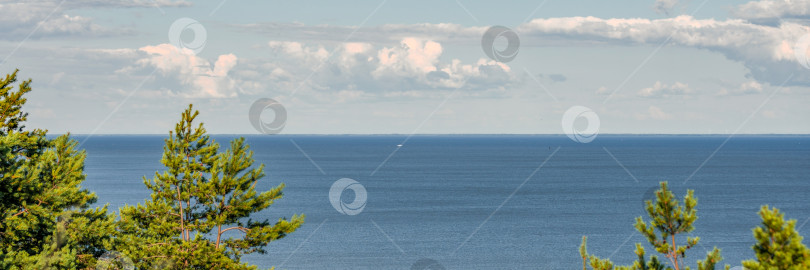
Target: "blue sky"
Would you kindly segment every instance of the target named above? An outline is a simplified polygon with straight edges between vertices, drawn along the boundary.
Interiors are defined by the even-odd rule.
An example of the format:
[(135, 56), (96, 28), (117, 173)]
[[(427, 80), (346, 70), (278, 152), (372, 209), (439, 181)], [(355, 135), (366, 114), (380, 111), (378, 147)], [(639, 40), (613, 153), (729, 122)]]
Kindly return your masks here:
[[(677, 1), (516, 1), (507, 3), (462, 0), (454, 1), (237, 1), (109, 0), (75, 1), (44, 0), (21, 2), (0, 1), (0, 60), (3, 73), (21, 69), (20, 76), (34, 79), (34, 91), (28, 96), (29, 127), (47, 128), (53, 133), (167, 133), (188, 103), (196, 105), (210, 133), (257, 134), (247, 115), (253, 102), (264, 97), (276, 100), (288, 110), (284, 134), (499, 133), (542, 134), (563, 133), (562, 115), (574, 106), (585, 106), (599, 116), (599, 133), (810, 133), (810, 71), (800, 49), (808, 46), (801, 39), (810, 32), (810, 1)], [(485, 30), (497, 25), (507, 27), (520, 38), (519, 52), (514, 60), (499, 62), (485, 54), (481, 44)], [(198, 36), (191, 30), (170, 32), (172, 24), (194, 20), (206, 33)], [(197, 37), (205, 44), (197, 49), (185, 46)], [(494, 47), (501, 50), (509, 42), (496, 38)], [(582, 130), (588, 123), (579, 120), (571, 124)], [(187, 43), (171, 44), (171, 35)], [(269, 112), (261, 119), (273, 119)]]

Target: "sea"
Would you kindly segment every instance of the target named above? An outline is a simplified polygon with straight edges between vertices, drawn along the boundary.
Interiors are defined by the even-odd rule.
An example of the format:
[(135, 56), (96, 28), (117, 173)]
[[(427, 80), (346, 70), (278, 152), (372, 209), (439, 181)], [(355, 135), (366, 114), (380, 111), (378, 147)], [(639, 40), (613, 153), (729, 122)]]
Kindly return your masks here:
[[(257, 163), (265, 164), (265, 176), (256, 184), (260, 192), (285, 183), (284, 197), (252, 218), (276, 220), (304, 213), (307, 222), (288, 237), (269, 243), (264, 254), (245, 255), (243, 261), (265, 268), (288, 269), (581, 269), (582, 263), (578, 250), (583, 236), (588, 236), (588, 252), (623, 265), (633, 263), (635, 243), (643, 243), (648, 255), (656, 254), (633, 225), (637, 216), (648, 220), (644, 207), (661, 181), (666, 181), (679, 199), (692, 189), (698, 199), (696, 223), (688, 236), (701, 238), (699, 244), (686, 252), (686, 262), (693, 267), (715, 246), (723, 251), (721, 265), (739, 266), (741, 261), (754, 258), (752, 229), (761, 224), (757, 213), (763, 205), (779, 208), (788, 219), (796, 219), (798, 231), (807, 238), (810, 231), (810, 135), (607, 135), (601, 134), (590, 143), (578, 143), (563, 135), (212, 135), (224, 150), (234, 138), (245, 137)], [(150, 196), (142, 181), (166, 170), (160, 162), (166, 135), (73, 135), (87, 154), (84, 187), (98, 195), (98, 205), (107, 204), (113, 213), (123, 206), (141, 203)], [(230, 231), (226, 236), (241, 237), (238, 231)]]

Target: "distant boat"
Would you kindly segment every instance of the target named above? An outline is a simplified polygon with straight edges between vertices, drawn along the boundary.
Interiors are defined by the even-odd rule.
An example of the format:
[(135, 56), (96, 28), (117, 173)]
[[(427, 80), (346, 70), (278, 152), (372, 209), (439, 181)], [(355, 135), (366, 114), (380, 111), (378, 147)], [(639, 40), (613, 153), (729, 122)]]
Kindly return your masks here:
[(398, 144), (397, 147), (401, 147), (404, 145), (402, 144)]

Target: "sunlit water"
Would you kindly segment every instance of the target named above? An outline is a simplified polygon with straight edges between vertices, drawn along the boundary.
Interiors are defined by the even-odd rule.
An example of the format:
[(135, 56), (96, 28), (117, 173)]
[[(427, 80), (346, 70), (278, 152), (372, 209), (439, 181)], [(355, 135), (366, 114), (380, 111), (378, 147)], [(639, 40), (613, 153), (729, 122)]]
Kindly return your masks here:
[[(246, 137), (258, 161), (266, 165), (266, 176), (257, 185), (262, 191), (283, 182), (287, 185), (284, 198), (258, 216), (274, 220), (303, 212), (307, 216), (305, 225), (287, 238), (271, 243), (267, 248), (268, 253), (249, 255), (244, 260), (268, 268), (273, 265), (280, 269), (410, 269), (418, 260), (431, 259), (449, 269), (574, 269), (581, 266), (578, 249), (583, 234), (589, 237), (589, 252), (622, 263), (632, 262), (635, 242), (646, 242), (633, 228), (634, 218), (644, 214), (642, 202), (659, 181), (667, 180), (680, 199), (687, 189), (694, 189), (699, 201), (696, 228), (691, 235), (701, 237), (700, 245), (686, 253), (691, 265), (714, 246), (722, 249), (723, 262), (736, 266), (743, 259), (753, 258), (751, 229), (759, 224), (758, 210), (763, 203), (777, 207), (802, 226), (810, 216), (810, 136), (735, 136), (723, 145), (726, 136), (600, 136), (589, 144), (576, 143), (563, 136), (414, 136), (398, 148), (406, 136), (263, 136), (251, 135)], [(100, 203), (108, 203), (115, 212), (121, 205), (141, 202), (150, 195), (142, 182), (142, 176), (151, 177), (163, 168), (160, 162), (164, 136), (118, 136), (93, 136), (82, 145), (87, 152), (85, 187), (97, 193)], [(359, 215), (345, 215), (337, 211), (329, 201), (329, 188), (339, 178), (351, 178), (363, 185), (369, 194), (366, 206)], [(233, 136), (213, 136), (224, 148)], [(341, 199), (351, 203), (354, 194), (347, 190)], [(810, 236), (810, 224), (799, 229), (804, 236)]]

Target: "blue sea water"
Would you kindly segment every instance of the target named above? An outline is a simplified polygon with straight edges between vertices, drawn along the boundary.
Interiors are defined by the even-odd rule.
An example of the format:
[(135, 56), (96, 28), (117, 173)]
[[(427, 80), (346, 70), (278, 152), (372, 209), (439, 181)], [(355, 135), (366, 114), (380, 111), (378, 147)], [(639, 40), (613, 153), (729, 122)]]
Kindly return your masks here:
[[(298, 231), (267, 246), (268, 253), (248, 255), (245, 260), (264, 268), (291, 269), (409, 269), (432, 264), (451, 269), (576, 269), (581, 266), (578, 249), (582, 236), (588, 236), (588, 252), (625, 264), (633, 261), (635, 243), (647, 241), (633, 228), (634, 218), (644, 215), (643, 202), (660, 181), (667, 181), (680, 199), (691, 188), (699, 199), (697, 221), (692, 236), (700, 236), (700, 244), (686, 253), (691, 266), (715, 246), (722, 249), (723, 263), (738, 266), (743, 259), (753, 258), (751, 229), (759, 224), (758, 210), (762, 204), (780, 208), (788, 218), (797, 219), (801, 235), (810, 236), (810, 202), (810, 136), (728, 136), (602, 135), (589, 144), (576, 143), (564, 136), (494, 135), (416, 135), (404, 142), (407, 136), (389, 135), (371, 136), (247, 135), (256, 162), (265, 163), (267, 176), (256, 185), (263, 191), (284, 182), (284, 197), (258, 216), (272, 219), (306, 213), (306, 223)], [(141, 177), (152, 177), (156, 171), (164, 171), (160, 162), (164, 135), (98, 135), (89, 137), (81, 147), (87, 150), (85, 187), (98, 195), (100, 204), (108, 203), (113, 211), (126, 204), (142, 203), (149, 195)], [(344, 215), (335, 209), (328, 198), (331, 185), (341, 177), (357, 180), (367, 190), (367, 203), (359, 215)], [(213, 138), (224, 147), (236, 136), (218, 135)], [(354, 194), (347, 190), (341, 199), (351, 203)], [(82, 142), (87, 136), (74, 136)]]

